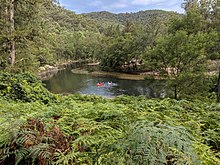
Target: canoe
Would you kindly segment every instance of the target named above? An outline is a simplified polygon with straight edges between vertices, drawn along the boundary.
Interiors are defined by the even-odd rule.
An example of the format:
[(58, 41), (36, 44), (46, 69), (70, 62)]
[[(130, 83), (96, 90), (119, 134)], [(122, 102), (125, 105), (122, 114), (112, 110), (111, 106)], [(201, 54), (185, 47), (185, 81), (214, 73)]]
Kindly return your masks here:
[(97, 83), (96, 86), (104, 86), (106, 84), (102, 83)]

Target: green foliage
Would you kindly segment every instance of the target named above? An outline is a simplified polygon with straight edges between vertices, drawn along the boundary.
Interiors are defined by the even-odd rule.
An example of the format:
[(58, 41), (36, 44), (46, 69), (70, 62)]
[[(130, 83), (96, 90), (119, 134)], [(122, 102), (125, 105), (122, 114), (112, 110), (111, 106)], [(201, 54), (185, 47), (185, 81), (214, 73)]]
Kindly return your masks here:
[[(37, 0), (36, 3), (32, 3), (28, 0), (17, 0), (14, 5), (15, 9), (15, 30), (13, 35), (8, 33), (9, 22), (6, 15), (5, 7), (9, 6), (6, 0), (1, 0), (1, 8), (0, 25), (1, 29), (0, 36), (0, 41), (1, 45), (0, 50), (1, 55), (0, 60), (0, 68), (5, 69), (10, 68), (8, 64), (9, 48), (10, 41), (16, 41), (16, 60), (13, 70), (24, 71), (30, 71), (35, 72), (40, 65), (59, 63), (68, 60), (88, 59), (92, 61), (101, 61), (102, 68), (106, 70), (114, 70), (130, 72), (134, 72), (142, 70), (152, 69), (147, 57), (144, 56), (147, 47), (155, 47), (158, 37), (166, 38), (167, 33), (175, 36), (177, 31), (184, 31), (193, 38), (198, 32), (210, 34), (210, 39), (213, 31), (217, 34), (217, 40), (213, 37), (214, 44), (205, 50), (207, 52), (206, 57), (212, 59), (218, 59), (219, 55), (219, 26), (219, 4), (215, 1), (208, 1), (207, 4), (202, 1), (187, 1), (187, 11), (185, 15), (181, 15), (173, 12), (169, 12), (158, 10), (141, 11), (136, 13), (125, 13), (115, 14), (107, 12), (96, 12), (78, 15), (73, 12), (60, 7), (55, 1), (49, 0), (45, 1)], [(203, 41), (199, 40), (197, 44), (203, 44)], [(139, 61), (135, 64), (131, 61)], [(173, 46), (171, 50), (176, 51)], [(140, 63), (145, 60), (145, 63)], [(189, 49), (184, 47), (183, 49)]]
[(6, 98), (4, 99), (9, 99), (17, 101), (29, 102), (40, 101), (44, 103), (44, 104), (48, 104), (51, 101), (55, 101), (55, 96), (45, 89), (42, 84), (41, 81), (34, 76), (28, 73), (15, 74), (11, 73), (2, 73), (1, 71), (0, 76), (0, 96)]
[(119, 146), (123, 146), (122, 147), (128, 157), (126, 161), (129, 164), (147, 164), (151, 165), (160, 164), (201, 164), (196, 156), (195, 152), (193, 148), (193, 143), (194, 139), (191, 134), (190, 134), (182, 127), (173, 127), (160, 124), (152, 123), (145, 121), (140, 121), (131, 126), (128, 132), (128, 136), (120, 142)]
[[(75, 95), (62, 97), (51, 94), (45, 89), (37, 78), (27, 73), (18, 74), (0, 73), (0, 164), (75, 164), (172, 164), (213, 165), (220, 164), (219, 156), (220, 136), (219, 123), (220, 109), (219, 104), (197, 100), (191, 101), (166, 99), (162, 100), (156, 99), (149, 100), (144, 97), (130, 97), (124, 96), (109, 100), (96, 96), (87, 96)], [(207, 87), (205, 76), (206, 76), (206, 59), (217, 59), (219, 55), (219, 5), (217, 1), (209, 1), (208, 6), (203, 1), (187, 1), (186, 14), (181, 17), (177, 14), (161, 11), (142, 11), (137, 13), (115, 14), (104, 12), (79, 15), (58, 6), (50, 1), (35, 0), (35, 4), (28, 0), (15, 0), (15, 30), (12, 35), (8, 33), (9, 21), (7, 21), (5, 7), (9, 5), (4, 0), (0, 0), (0, 46), (0, 68), (5, 70), (8, 66), (9, 43), (16, 40), (16, 61), (13, 70), (24, 71), (34, 71), (39, 65), (50, 64), (65, 60), (89, 59), (93, 61), (99, 60), (104, 70), (122, 70), (127, 67), (135, 68), (137, 63), (131, 66), (131, 61), (144, 61), (148, 64), (147, 69), (158, 70), (162, 73), (168, 73), (171, 86), (175, 86), (181, 97), (188, 98), (190, 94), (206, 95)], [(175, 17), (168, 27), (167, 23), (170, 17)]]
[(94, 12), (86, 14), (82, 14), (85, 15), (87, 17), (97, 21), (101, 23), (103, 27), (104, 26), (108, 26), (114, 24), (126, 25), (126, 24), (128, 20), (131, 22), (138, 23), (144, 25), (146, 25), (153, 20), (158, 17), (164, 20), (168, 20), (171, 16), (176, 15), (180, 15), (178, 14), (173, 12), (169, 12), (160, 10), (148, 10), (144, 11), (140, 11), (136, 13), (122, 13), (116, 14), (104, 11), (102, 12)]
[(125, 63), (130, 61), (132, 58), (131, 53), (132, 55), (132, 51), (130, 48), (131, 42), (132, 44), (132, 37), (128, 34), (129, 35), (119, 37), (116, 39), (112, 41), (111, 39), (110, 43), (111, 42), (107, 48), (101, 61), (101, 67), (105, 70), (120, 70), (120, 67), (124, 65)]
[[(103, 61), (103, 55), (111, 62), (103, 62), (103, 67), (113, 71), (117, 66), (121, 67), (125, 62), (129, 61), (133, 58), (140, 60), (142, 52), (143, 52), (147, 45), (152, 44), (157, 36), (163, 34), (166, 30), (165, 25), (173, 15), (178, 16), (177, 13), (163, 11), (159, 10), (143, 11), (136, 13), (116, 14), (105, 12), (77, 15), (73, 12), (60, 7), (55, 1), (50, 0), (44, 1), (38, 0), (33, 4), (27, 0), (19, 0), (14, 4), (15, 10), (14, 16), (15, 24), (15, 30), (13, 36), (9, 35), (7, 30), (10, 23), (7, 19), (7, 11), (5, 11), (5, 7), (10, 5), (4, 0), (0, 1), (3, 5), (0, 8), (1, 13), (0, 24), (1, 29), (0, 36), (0, 41), (1, 45), (0, 50), (1, 55), (0, 60), (1, 61), (0, 65), (1, 69), (11, 69), (19, 71), (29, 71), (36, 72), (36, 68), (42, 65), (49, 64), (60, 63), (64, 61), (84, 59), (89, 59), (92, 61)], [(8, 63), (9, 51), (9, 41), (16, 41), (16, 60), (13, 68), (10, 68)], [(125, 35), (125, 33), (132, 33), (133, 38), (132, 39)], [(119, 48), (111, 45), (113, 43), (121, 45)], [(133, 45), (130, 47), (127, 45)], [(115, 51), (111, 49), (117, 49)], [(123, 39), (118, 39), (118, 37)]]
[[(1, 14), (0, 21), (2, 24), (0, 25), (1, 29), (0, 36), (0, 42), (2, 46), (0, 48), (0, 53), (3, 54), (3, 59), (7, 62), (9, 61), (10, 43), (15, 41), (15, 60), (14, 65), (12, 69), (22, 71), (32, 71), (36, 69), (39, 65), (38, 57), (43, 53), (43, 50), (48, 49), (45, 43), (45, 38), (42, 36), (45, 34), (42, 28), (42, 24), (43, 20), (41, 19), (42, 13), (44, 9), (44, 4), (50, 6), (52, 2), (51, 0), (42, 1), (40, 0), (36, 0), (34, 4), (28, 0), (18, 0), (13, 3), (10, 1), (1, 0), (1, 6), (0, 10)], [(44, 53), (46, 59), (47, 57), (50, 62), (49, 56), (50, 58), (51, 53)], [(13, 23), (9, 21), (10, 19), (8, 18), (11, 13), (13, 13), (12, 17)], [(12, 12), (12, 7), (10, 7), (10, 4), (13, 5), (13, 12)], [(11, 32), (9, 34), (9, 28), (11, 28)]]
[(178, 94), (181, 96), (193, 94), (207, 95), (208, 87), (205, 77), (205, 71), (207, 71), (206, 65), (207, 56), (207, 52), (206, 50), (213, 46), (216, 37), (216, 33), (197, 33), (196, 35), (190, 34), (190, 35), (185, 31), (178, 31), (174, 34), (172, 34), (162, 38), (159, 38), (156, 44), (156, 46), (151, 49), (147, 51), (147, 57), (151, 63), (152, 66), (154, 66), (154, 69), (158, 69), (163, 74), (167, 76), (171, 79), (171, 86), (175, 86)]
[(207, 102), (165, 99), (164, 100), (154, 99), (148, 99), (144, 97), (129, 97), (123, 96), (113, 99), (106, 99), (96, 96), (71, 95), (69, 96), (58, 96), (57, 102), (52, 102), (47, 105), (36, 102), (27, 103), (8, 101), (0, 99), (0, 160), (3, 165), (11, 163), (24, 164), (30, 163), (37, 164), (139, 164), (170, 164), (215, 165), (220, 163), (218, 156), (220, 139), (219, 124), (220, 109), (219, 104)]

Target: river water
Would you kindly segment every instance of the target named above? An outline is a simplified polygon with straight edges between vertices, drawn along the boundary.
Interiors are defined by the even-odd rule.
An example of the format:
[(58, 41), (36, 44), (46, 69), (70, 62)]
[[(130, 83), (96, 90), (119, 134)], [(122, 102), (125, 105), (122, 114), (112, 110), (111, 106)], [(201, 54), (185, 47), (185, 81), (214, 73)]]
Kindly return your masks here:
[[(76, 93), (92, 95), (97, 95), (107, 97), (109, 98), (121, 95), (139, 96), (142, 95), (151, 98), (165, 97), (165, 93), (163, 87), (163, 82), (160, 80), (128, 80), (116, 78), (108, 76), (97, 76), (82, 74), (76, 74), (72, 73), (69, 69), (65, 70), (62, 70), (58, 72), (58, 73), (48, 80), (42, 81), (46, 84), (46, 88), (53, 93), (60, 94), (69, 94)], [(104, 82), (105, 84), (104, 86), (98, 87), (95, 85), (100, 82)], [(108, 82), (112, 82), (111, 86), (110, 84), (109, 86)]]

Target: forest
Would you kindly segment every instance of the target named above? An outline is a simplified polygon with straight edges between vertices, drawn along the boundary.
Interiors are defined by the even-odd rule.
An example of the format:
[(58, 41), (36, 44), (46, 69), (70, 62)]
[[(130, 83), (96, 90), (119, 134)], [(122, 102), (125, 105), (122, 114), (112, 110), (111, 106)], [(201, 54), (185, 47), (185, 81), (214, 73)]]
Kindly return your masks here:
[[(27, 165), (31, 164), (42, 165), (52, 164), (73, 165), (105, 165), (109, 164), (124, 165), (187, 165), (220, 165), (220, 35), (220, 2), (216, 0), (183, 0), (182, 7), (186, 10), (184, 14), (159, 10), (147, 10), (134, 13), (122, 13), (116, 14), (105, 11), (82, 14), (77, 14), (60, 6), (57, 0), (0, 0), (0, 155), (0, 165)], [(145, 72), (152, 72), (157, 74), (161, 79), (166, 80), (167, 86), (173, 89), (172, 97), (150, 99), (144, 96), (121, 96), (110, 99), (97, 96), (74, 94), (68, 95), (54, 94), (48, 91), (37, 76), (40, 67), (47, 65), (58, 66), (64, 63), (85, 60), (90, 62), (99, 63), (100, 69), (104, 71), (137, 74)]]

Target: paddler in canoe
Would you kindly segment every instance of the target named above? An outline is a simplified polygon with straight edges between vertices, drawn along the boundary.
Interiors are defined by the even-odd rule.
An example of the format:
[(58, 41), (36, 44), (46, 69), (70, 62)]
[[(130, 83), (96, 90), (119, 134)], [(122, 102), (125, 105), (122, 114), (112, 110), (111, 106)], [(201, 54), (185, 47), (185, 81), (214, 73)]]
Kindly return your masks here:
[(97, 83), (96, 86), (104, 86), (106, 84), (103, 82), (99, 82), (101, 83)]

